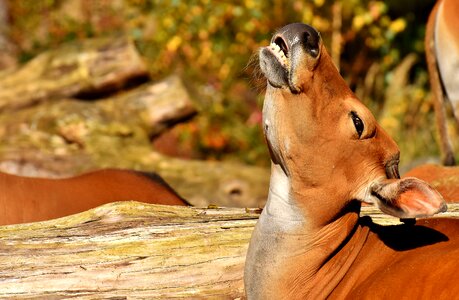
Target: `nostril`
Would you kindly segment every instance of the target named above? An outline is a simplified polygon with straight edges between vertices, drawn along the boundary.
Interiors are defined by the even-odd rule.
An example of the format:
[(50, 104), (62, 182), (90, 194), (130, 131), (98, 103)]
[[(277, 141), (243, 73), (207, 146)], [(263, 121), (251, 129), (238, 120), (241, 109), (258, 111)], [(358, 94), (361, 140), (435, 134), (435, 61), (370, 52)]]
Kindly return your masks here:
[(389, 179), (400, 179), (400, 176), (398, 168), (399, 162), (398, 158), (394, 158), (388, 162), (385, 166), (386, 176)]
[(319, 53), (319, 47), (320, 37), (318, 33), (319, 32), (314, 31), (315, 35), (308, 31), (303, 32), (303, 37), (304, 45), (306, 49), (313, 57), (317, 57)]
[(281, 36), (277, 36), (274, 41), (274, 43), (278, 45), (283, 52), (286, 57), (288, 57), (288, 48), (286, 43), (282, 37)]

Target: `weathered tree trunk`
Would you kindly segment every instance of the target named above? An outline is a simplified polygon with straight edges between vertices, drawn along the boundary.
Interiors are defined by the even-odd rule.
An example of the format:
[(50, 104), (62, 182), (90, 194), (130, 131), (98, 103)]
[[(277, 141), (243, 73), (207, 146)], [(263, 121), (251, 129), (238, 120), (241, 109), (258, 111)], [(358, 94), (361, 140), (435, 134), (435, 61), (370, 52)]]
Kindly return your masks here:
[[(136, 202), (120, 202), (110, 204), (79, 214), (55, 220), (35, 223), (0, 227), (0, 298), (55, 299), (78, 297), (83, 299), (122, 298), (150, 298), (185, 299), (193, 298), (232, 299), (243, 297), (243, 269), (247, 247), (259, 211), (247, 209), (210, 209), (149, 205)], [(374, 208), (364, 207), (362, 215), (369, 215), (380, 224), (398, 224), (398, 219), (383, 215)], [(450, 204), (450, 213), (441, 215), (458, 216), (459, 206)]]
[(147, 68), (138, 53), (132, 41), (124, 38), (116, 39), (94, 39), (67, 44), (55, 50), (44, 52), (16, 71), (0, 77), (0, 112), (22, 108), (47, 100), (80, 95), (98, 94), (116, 90), (135, 78), (148, 77)]
[[(196, 113), (196, 109), (188, 93), (179, 78), (175, 75), (156, 83), (148, 83), (127, 92), (93, 102), (68, 99), (63, 99), (14, 112), (0, 115), (0, 123), (1, 127), (0, 136), (3, 145), (21, 145), (17, 140), (35, 138), (35, 142), (42, 141), (41, 149), (45, 148), (52, 149), (52, 141), (61, 138), (68, 144), (74, 143), (81, 147), (94, 147), (93, 143), (97, 138), (111, 136), (131, 137), (141, 133), (143, 139), (147, 135), (156, 135), (171, 127), (182, 120), (190, 117)], [(150, 143), (147, 136), (146, 142)]]
[(152, 298), (236, 298), (243, 294), (242, 277), (246, 249), (257, 215), (241, 209), (204, 209), (146, 205), (135, 202), (109, 204), (74, 216), (46, 222), (0, 227), (0, 298), (11, 296), (30, 298), (40, 297), (57, 299), (77, 296), (91, 298), (133, 297)]

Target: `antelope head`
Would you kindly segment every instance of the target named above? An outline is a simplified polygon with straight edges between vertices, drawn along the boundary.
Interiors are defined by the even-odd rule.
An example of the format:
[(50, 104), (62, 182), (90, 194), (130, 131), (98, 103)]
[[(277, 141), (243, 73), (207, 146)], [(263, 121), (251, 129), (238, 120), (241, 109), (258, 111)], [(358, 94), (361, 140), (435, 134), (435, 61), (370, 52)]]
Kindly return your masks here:
[[(399, 150), (395, 142), (378, 124), (372, 114), (354, 95), (338, 72), (323, 44), (319, 33), (308, 25), (296, 23), (285, 26), (275, 33), (269, 46), (261, 48), (259, 54), (261, 69), (268, 82), (263, 111), (263, 126), (273, 165), (286, 179), (288, 193), (287, 197), (301, 210), (302, 215), (314, 216), (315, 224), (323, 224), (337, 217), (346, 206), (355, 200), (375, 204), (384, 212), (400, 218), (413, 218), (429, 216), (446, 210), (446, 205), (440, 194), (423, 181), (415, 178), (400, 179), (398, 170)], [(271, 186), (279, 183), (274, 181), (279, 175), (271, 178)]]

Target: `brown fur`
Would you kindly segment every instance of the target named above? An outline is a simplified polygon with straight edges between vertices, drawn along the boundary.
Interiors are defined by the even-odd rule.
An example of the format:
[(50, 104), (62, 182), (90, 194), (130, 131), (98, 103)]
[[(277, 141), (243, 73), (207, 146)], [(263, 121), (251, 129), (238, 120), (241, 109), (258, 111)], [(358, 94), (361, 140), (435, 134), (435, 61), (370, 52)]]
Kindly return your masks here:
[(457, 258), (459, 254), (459, 219), (427, 219), (417, 221), (417, 225), (379, 226), (365, 220), (360, 221), (360, 226), (369, 230), (368, 236), (356, 259), (337, 288), (332, 293), (334, 299), (343, 299), (344, 294), (351, 299), (452, 299), (458, 296), (459, 286), (456, 282), (454, 275), (458, 268)]
[(47, 220), (81, 212), (110, 202), (128, 200), (134, 200), (147, 203), (175, 205), (187, 205), (186, 201), (170, 188), (160, 177), (134, 171), (109, 169), (87, 173), (73, 178), (56, 179), (34, 178), (17, 176), (0, 172), (0, 225), (21, 223)]

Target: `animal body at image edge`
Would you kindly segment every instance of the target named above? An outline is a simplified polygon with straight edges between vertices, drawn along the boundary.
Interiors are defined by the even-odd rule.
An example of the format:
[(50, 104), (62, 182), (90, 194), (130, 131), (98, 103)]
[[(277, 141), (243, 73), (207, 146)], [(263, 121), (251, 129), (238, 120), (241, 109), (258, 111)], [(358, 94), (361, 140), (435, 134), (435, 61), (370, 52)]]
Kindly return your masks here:
[(430, 82), (434, 104), (436, 119), (436, 123), (440, 141), (440, 149), (442, 153), (442, 161), (445, 166), (426, 164), (415, 167), (407, 172), (405, 176), (413, 176), (426, 181), (431, 184), (440, 192), (447, 202), (455, 203), (459, 202), (459, 167), (455, 167), (455, 157), (448, 129), (446, 114), (446, 107), (448, 103), (452, 105), (453, 114), (458, 125), (459, 113), (459, 29), (459, 1), (453, 0), (441, 0), (436, 3), (430, 14), (427, 24), (425, 42), (426, 56)]
[(23, 177), (5, 173), (0, 173), (0, 225), (24, 223), (47, 220), (82, 212), (110, 202), (133, 200), (147, 203), (175, 205), (189, 205), (183, 198), (181, 198), (158, 174), (118, 169), (104, 169), (69, 178), (55, 179)]
[(455, 158), (453, 149), (448, 131), (445, 106), (449, 103), (452, 105), (452, 109), (456, 125), (459, 125), (459, 29), (459, 1), (453, 0), (441, 0), (436, 3), (430, 14), (426, 28), (425, 46), (427, 63), (436, 117), (436, 122), (440, 140), (440, 147), (443, 157), (443, 164), (451, 166), (455, 164)]

